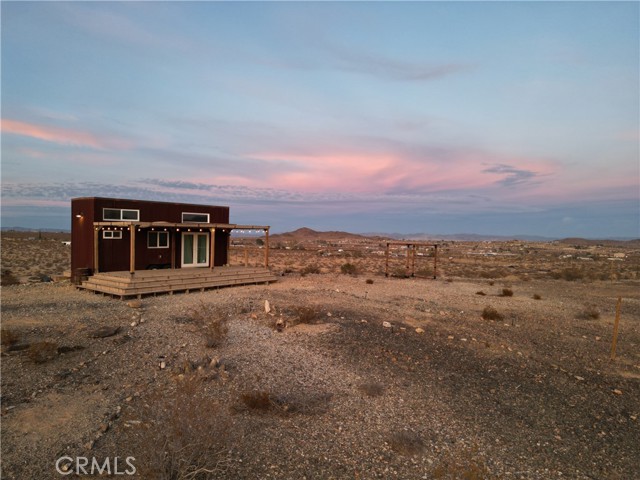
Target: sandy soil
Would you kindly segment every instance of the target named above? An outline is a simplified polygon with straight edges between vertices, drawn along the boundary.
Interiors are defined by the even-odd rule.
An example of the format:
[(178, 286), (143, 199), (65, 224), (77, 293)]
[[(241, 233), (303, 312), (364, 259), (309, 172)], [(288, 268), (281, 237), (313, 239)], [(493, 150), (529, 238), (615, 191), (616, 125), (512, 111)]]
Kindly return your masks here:
[[(524, 264), (485, 256), (475, 272), (506, 270), (507, 275), (496, 278), (461, 278), (450, 273), (464, 258), (454, 256), (442, 265), (450, 270), (441, 279), (387, 278), (368, 271), (361, 275), (287, 273), (274, 284), (221, 289), (196, 294), (150, 297), (131, 303), (80, 291), (64, 282), (2, 286), (2, 479), (57, 478), (56, 461), (64, 455), (75, 461), (59, 464), (77, 471), (77, 457), (120, 462), (120, 472), (129, 466), (123, 461), (130, 456), (138, 478), (354, 479), (377, 478), (585, 478), (634, 479), (640, 460), (640, 288), (634, 277), (594, 280), (588, 274), (575, 281), (526, 275)], [(275, 271), (296, 270), (312, 263), (301, 252), (282, 249), (274, 253)], [(617, 360), (609, 360), (617, 297), (622, 296)], [(222, 321), (230, 328), (215, 346), (210, 346), (211, 326)], [(482, 319), (482, 311), (490, 305), (502, 316), (501, 320)], [(617, 270), (618, 276), (634, 276), (634, 266)], [(346, 258), (338, 256), (332, 268), (337, 271)], [(316, 250), (305, 254), (326, 261)], [(551, 266), (550, 271), (561, 271), (563, 264)], [(502, 296), (505, 288), (514, 295)]]

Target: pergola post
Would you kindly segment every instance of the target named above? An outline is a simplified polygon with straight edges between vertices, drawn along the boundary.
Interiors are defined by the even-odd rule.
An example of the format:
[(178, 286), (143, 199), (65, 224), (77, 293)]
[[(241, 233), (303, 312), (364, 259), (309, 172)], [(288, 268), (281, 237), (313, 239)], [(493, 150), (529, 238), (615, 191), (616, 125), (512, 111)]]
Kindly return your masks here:
[(99, 241), (100, 229), (98, 228), (94, 228), (94, 265), (93, 272), (94, 274), (99, 273)]
[(434, 254), (434, 274), (433, 278), (436, 279), (437, 277), (437, 260), (438, 248), (438, 244), (434, 245), (435, 249)]
[(265, 268), (269, 268), (269, 227), (268, 227), (264, 229), (265, 233), (265, 258), (264, 262), (265, 264)]
[(132, 276), (135, 272), (135, 244), (136, 228), (136, 224), (131, 224), (129, 228), (130, 230), (130, 273)]
[(388, 277), (389, 273), (389, 248), (390, 250), (389, 242), (386, 243), (385, 256), (385, 276)]
[(412, 255), (411, 272), (411, 276), (414, 277), (415, 275), (416, 254), (416, 246), (414, 243), (412, 250)]
[(210, 243), (210, 269), (213, 270), (215, 265), (215, 237), (216, 229), (214, 228), (210, 228), (210, 234), (211, 238)]

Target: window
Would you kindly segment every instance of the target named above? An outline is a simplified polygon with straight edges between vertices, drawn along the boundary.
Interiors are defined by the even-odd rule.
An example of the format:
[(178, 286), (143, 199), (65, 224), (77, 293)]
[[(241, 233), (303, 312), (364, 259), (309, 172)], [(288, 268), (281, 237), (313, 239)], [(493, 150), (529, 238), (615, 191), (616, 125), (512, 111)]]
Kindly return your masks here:
[(147, 244), (148, 248), (169, 248), (169, 236), (168, 232), (163, 232), (149, 231), (147, 237)]
[(122, 221), (139, 221), (140, 214), (139, 210), (125, 209), (119, 209), (103, 208), (103, 220)]
[(103, 239), (115, 240), (116, 239), (122, 239), (122, 231), (103, 230), (102, 235)]
[(182, 223), (209, 223), (210, 218), (209, 214), (195, 213), (188, 213), (182, 212)]

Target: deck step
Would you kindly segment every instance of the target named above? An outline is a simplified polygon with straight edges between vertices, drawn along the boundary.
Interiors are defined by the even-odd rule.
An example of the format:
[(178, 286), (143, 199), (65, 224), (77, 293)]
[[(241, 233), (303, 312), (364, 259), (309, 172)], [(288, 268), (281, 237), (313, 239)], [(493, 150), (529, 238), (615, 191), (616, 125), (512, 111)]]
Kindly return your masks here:
[(78, 288), (123, 297), (162, 293), (187, 292), (230, 286), (276, 282), (277, 278), (266, 268), (252, 267), (240, 267), (228, 268), (224, 267), (219, 269), (209, 270), (172, 270), (170, 274), (168, 271), (141, 271), (131, 276), (128, 272), (108, 272), (98, 273), (82, 283)]

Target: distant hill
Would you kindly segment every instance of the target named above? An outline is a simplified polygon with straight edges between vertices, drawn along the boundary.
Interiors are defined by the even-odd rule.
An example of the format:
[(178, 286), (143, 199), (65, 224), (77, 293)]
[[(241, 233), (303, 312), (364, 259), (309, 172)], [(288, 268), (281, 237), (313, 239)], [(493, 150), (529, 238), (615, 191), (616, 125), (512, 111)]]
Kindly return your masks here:
[(395, 239), (423, 241), (432, 241), (441, 240), (474, 242), (489, 241), (511, 241), (516, 240), (536, 242), (547, 242), (555, 240), (554, 238), (530, 235), (513, 235), (509, 236), (491, 235), (472, 234), (468, 233), (452, 234), (442, 234), (412, 233), (404, 234), (398, 233), (393, 233), (385, 235)]
[(368, 236), (341, 231), (318, 231), (305, 227), (289, 232), (270, 235), (270, 240), (274, 241), (287, 242), (296, 241), (294, 242), (315, 241), (322, 240), (327, 241), (350, 240), (364, 240), (372, 237)]
[(557, 241), (559, 243), (569, 245), (581, 246), (585, 247), (590, 246), (595, 246), (599, 245), (613, 247), (640, 248), (640, 239), (631, 239), (627, 240), (617, 239), (595, 239), (573, 238), (565, 238)]

